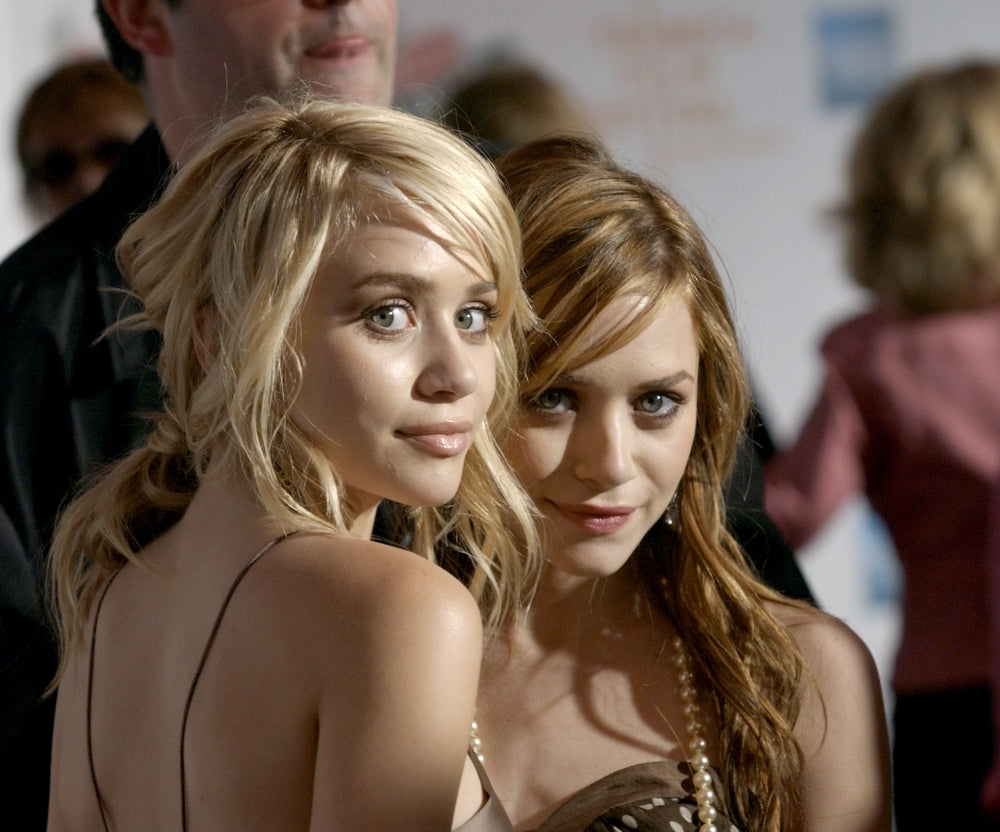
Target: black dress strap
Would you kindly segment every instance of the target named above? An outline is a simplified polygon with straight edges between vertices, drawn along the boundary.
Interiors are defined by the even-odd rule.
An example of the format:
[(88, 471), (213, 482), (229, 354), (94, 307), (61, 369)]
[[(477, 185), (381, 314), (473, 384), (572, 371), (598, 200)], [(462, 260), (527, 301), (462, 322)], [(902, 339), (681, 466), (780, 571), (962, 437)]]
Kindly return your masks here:
[(86, 707), (86, 736), (88, 761), (92, 783), (97, 801), (104, 831), (109, 832), (104, 803), (97, 781), (93, 755), (92, 724), (92, 702), (96, 641), (98, 622), (103, 604), (111, 585), (121, 572), (122, 566), (110, 576), (101, 594), (96, 607), (93, 622), (89, 655), (88, 681)]

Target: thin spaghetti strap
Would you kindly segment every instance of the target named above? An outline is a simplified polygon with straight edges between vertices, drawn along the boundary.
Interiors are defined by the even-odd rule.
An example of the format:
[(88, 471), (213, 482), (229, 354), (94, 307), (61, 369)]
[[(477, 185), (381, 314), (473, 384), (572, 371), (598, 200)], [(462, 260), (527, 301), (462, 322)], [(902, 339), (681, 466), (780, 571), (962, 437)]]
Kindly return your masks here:
[[(187, 719), (196, 686), (227, 607), (237, 587), (250, 569), (266, 552), (295, 533), (291, 531), (270, 541), (256, 553), (240, 571), (229, 590), (215, 621), (202, 655), (184, 707), (180, 744), (182, 815), (182, 829), (187, 830), (186, 784), (185, 780), (184, 749)], [(104, 601), (112, 583), (121, 571), (121, 566), (109, 579), (100, 596), (95, 611), (91, 639), (89, 658), (89, 673), (86, 706), (87, 714), (86, 737), (88, 762), (92, 781), (104, 830), (110, 832), (103, 799), (101, 795), (97, 780), (93, 754), (92, 725), (92, 706), (96, 641), (98, 622)]]
[(260, 558), (276, 545), (296, 533), (292, 530), (270, 541), (255, 554), (242, 569), (235, 579), (227, 594), (217, 615), (198, 665), (184, 706), (181, 729), (180, 744), (180, 777), (182, 820), (182, 831), (187, 832), (186, 772), (185, 765), (185, 742), (188, 717), (195, 690), (227, 608), (238, 586), (249, 571)]
[(106, 816), (104, 804), (97, 781), (96, 772), (93, 756), (92, 725), (92, 703), (94, 672), (96, 639), (99, 616), (105, 599), (112, 583), (120, 573), (122, 566), (110, 576), (101, 594), (95, 609), (89, 656), (87, 697), (86, 702), (86, 736), (88, 761), (92, 783), (94, 789), (103, 826), (105, 832), (110, 832)]

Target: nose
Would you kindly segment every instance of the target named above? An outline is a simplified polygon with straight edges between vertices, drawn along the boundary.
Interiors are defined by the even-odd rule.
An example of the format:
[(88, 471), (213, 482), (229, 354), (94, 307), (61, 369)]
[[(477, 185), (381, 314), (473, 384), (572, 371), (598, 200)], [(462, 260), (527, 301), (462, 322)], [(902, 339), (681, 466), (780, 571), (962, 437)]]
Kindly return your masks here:
[(452, 325), (446, 332), (429, 333), (424, 340), (423, 354), (421, 358), (422, 367), (417, 377), (415, 388), (419, 398), (431, 401), (455, 401), (471, 394), (477, 389), (480, 383), (478, 368), (471, 355), (471, 349), (490, 349), (479, 345), (471, 345), (464, 341)]
[(633, 437), (630, 429), (631, 421), (628, 415), (610, 410), (589, 415), (579, 414), (575, 424), (571, 440), (572, 468), (574, 475), (581, 480), (593, 483), (606, 490), (625, 484), (634, 478), (636, 474), (633, 453)]

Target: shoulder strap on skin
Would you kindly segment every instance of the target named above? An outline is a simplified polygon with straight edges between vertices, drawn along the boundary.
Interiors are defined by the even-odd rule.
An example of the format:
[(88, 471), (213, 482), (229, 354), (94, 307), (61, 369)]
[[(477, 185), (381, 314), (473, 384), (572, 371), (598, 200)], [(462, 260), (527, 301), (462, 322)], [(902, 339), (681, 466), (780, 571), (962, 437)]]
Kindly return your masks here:
[(183, 713), (180, 740), (180, 771), (182, 826), (183, 832), (187, 832), (186, 773), (185, 768), (185, 742), (187, 723), (189, 712), (197, 685), (226, 610), (238, 586), (249, 571), (259, 560), (266, 553), (276, 545), (296, 533), (292, 531), (284, 534), (270, 541), (251, 558), (236, 577), (222, 604), (211, 631), (201, 657), (186, 700)]
[[(296, 533), (292, 531), (271, 540), (256, 553), (239, 572), (225, 597), (215, 620), (197, 667), (184, 707), (181, 730), (180, 749), (180, 766), (182, 830), (187, 830), (186, 774), (184, 756), (187, 721), (195, 690), (227, 608), (238, 586), (249, 571), (269, 549)], [(112, 583), (121, 571), (121, 568), (112, 575), (101, 594), (95, 612), (90, 647), (87, 698), (87, 724), (86, 728), (88, 760), (92, 782), (97, 800), (104, 830), (110, 832), (107, 820), (104, 803), (97, 781), (93, 755), (92, 730), (92, 702), (97, 626), (102, 606)]]
[(97, 801), (104, 831), (109, 832), (104, 803), (97, 781), (93, 755), (92, 726), (92, 702), (96, 641), (98, 622), (103, 604), (111, 585), (121, 571), (121, 566), (109, 579), (99, 598), (94, 614), (89, 655), (86, 713), (87, 722), (86, 729), (87, 754), (92, 783)]

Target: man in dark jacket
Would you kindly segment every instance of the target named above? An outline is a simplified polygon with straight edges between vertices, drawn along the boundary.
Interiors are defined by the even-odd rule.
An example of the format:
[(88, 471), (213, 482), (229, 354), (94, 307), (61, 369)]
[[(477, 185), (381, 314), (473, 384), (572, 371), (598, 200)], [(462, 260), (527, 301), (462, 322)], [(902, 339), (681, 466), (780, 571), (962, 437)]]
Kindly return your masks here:
[(24, 819), (19, 830), (45, 827), (53, 699), (40, 699), (57, 666), (54, 641), (43, 614), (44, 557), (58, 509), (99, 466), (134, 447), (147, 430), (146, 414), (159, 408), (160, 394), (155, 365), (158, 341), (151, 333), (118, 333), (102, 339), (105, 329), (134, 308), (114, 260), (114, 248), (128, 222), (155, 201), (174, 167), (189, 157), (219, 118), (240, 111), (250, 97), (304, 83), (324, 94), (387, 105), (391, 102), (396, 46), (396, 0), (210, 0), (98, 0), (97, 9), (114, 64), (127, 79), (140, 82), (153, 122), (122, 157), (98, 191), (62, 215), (0, 264), (0, 645), (0, 767), (6, 807)]

